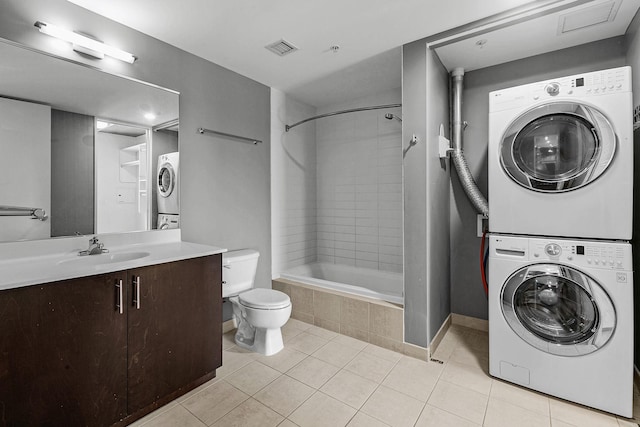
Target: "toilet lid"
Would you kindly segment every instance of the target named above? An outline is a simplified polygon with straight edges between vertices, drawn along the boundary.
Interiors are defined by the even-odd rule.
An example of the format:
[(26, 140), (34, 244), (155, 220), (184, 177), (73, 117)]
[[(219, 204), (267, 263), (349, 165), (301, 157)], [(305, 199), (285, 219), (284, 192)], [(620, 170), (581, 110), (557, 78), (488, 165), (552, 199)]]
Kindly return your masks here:
[(282, 292), (275, 290), (258, 288), (239, 294), (239, 300), (242, 305), (252, 308), (263, 309), (271, 309), (271, 310), (284, 308), (290, 305), (290, 299), (288, 295)]

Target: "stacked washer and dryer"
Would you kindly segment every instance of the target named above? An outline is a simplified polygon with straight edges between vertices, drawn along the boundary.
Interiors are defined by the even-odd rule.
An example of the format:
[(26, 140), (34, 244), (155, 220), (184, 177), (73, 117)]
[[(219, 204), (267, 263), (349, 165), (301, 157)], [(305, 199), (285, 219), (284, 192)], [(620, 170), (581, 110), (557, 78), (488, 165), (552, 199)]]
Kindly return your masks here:
[(633, 162), (631, 71), (628, 66), (596, 72), (592, 72), (496, 91), (490, 94), (489, 127), (489, 198), (490, 202), (489, 305), (490, 372), (493, 376), (558, 397), (627, 417), (632, 417), (633, 395), (633, 273), (630, 240), (632, 236)]
[(174, 152), (163, 154), (158, 157), (156, 181), (158, 214), (157, 229), (170, 229), (179, 228), (180, 223), (179, 218), (179, 187), (178, 183), (179, 171), (179, 152)]

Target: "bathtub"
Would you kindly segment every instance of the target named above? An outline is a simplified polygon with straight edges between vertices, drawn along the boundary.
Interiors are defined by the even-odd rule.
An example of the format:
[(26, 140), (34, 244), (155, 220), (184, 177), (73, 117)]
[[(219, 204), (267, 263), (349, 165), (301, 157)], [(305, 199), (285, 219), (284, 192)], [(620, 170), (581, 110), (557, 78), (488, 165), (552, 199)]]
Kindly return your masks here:
[(401, 305), (404, 303), (403, 292), (403, 274), (329, 263), (316, 262), (298, 266), (281, 273), (282, 278), (337, 291), (378, 299)]

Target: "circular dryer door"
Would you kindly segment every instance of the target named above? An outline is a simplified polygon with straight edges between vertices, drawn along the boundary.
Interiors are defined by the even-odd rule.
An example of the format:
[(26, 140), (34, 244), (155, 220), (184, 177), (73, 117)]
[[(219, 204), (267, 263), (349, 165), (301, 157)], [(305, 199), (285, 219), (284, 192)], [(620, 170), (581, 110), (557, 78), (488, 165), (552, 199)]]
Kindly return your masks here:
[(611, 300), (602, 287), (591, 277), (573, 268), (559, 264), (546, 263), (531, 265), (520, 269), (507, 279), (501, 293), (501, 305), (503, 314), (508, 324), (517, 335), (529, 344), (548, 353), (564, 356), (580, 356), (596, 351), (608, 342), (614, 332), (616, 321), (615, 309)]
[(597, 179), (607, 168), (613, 159), (616, 149), (617, 137), (612, 126), (605, 116), (594, 107), (574, 102), (554, 102), (535, 107), (523, 113), (512, 122), (503, 135), (500, 148), (500, 162), (507, 175), (518, 184), (530, 190), (549, 193), (565, 192), (585, 186)]
[(169, 163), (165, 163), (159, 168), (158, 173), (158, 191), (161, 197), (167, 197), (171, 195), (174, 189), (176, 180), (174, 168)]

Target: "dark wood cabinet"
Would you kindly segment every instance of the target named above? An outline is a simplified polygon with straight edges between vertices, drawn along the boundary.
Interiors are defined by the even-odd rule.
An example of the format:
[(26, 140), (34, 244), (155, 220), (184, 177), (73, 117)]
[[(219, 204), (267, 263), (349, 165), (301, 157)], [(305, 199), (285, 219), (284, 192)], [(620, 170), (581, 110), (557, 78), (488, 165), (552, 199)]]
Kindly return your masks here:
[(198, 258), (179, 262), (141, 268), (129, 271), (132, 305), (129, 309), (128, 339), (128, 367), (129, 373), (128, 412), (132, 414), (169, 395), (202, 377), (215, 371), (221, 364), (221, 286), (212, 286), (212, 283), (221, 283), (221, 261), (213, 265), (205, 258)]
[(127, 390), (127, 323), (125, 314), (120, 315), (114, 310), (116, 285), (127, 276), (115, 273), (68, 280), (48, 284), (25, 287), (0, 292), (0, 404), (2, 414), (0, 424), (11, 426), (60, 425), (109, 425), (126, 416)]
[(221, 255), (213, 255), (124, 271), (0, 291), (0, 426), (104, 426), (129, 423), (215, 376), (215, 369), (221, 366)]

